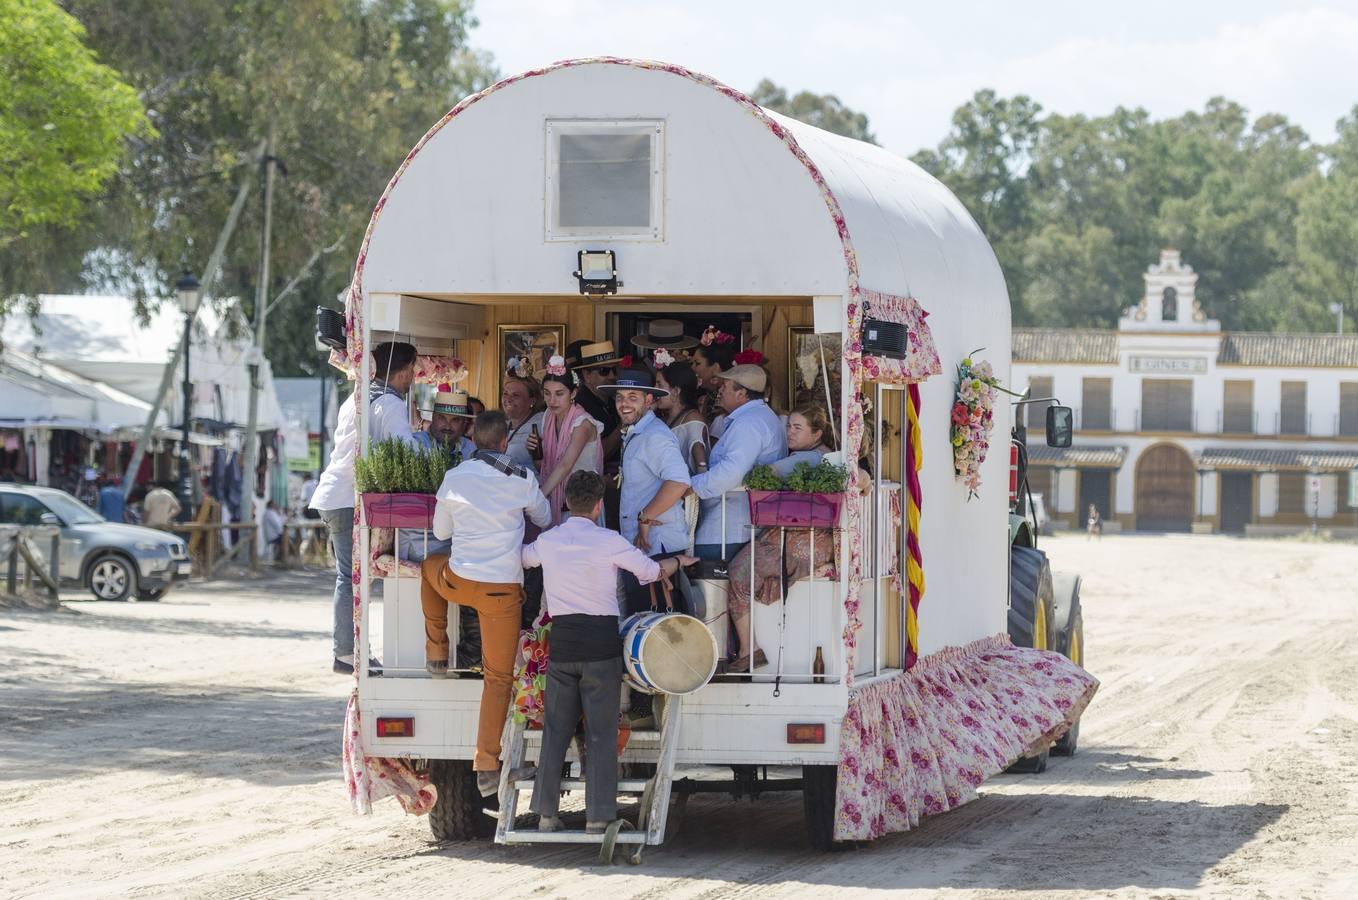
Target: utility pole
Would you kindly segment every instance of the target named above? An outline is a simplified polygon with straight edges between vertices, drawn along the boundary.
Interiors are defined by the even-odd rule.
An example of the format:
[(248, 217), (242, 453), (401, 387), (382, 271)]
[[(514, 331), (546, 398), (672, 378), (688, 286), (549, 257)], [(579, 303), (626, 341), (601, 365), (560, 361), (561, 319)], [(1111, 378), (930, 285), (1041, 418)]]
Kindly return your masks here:
[(257, 281), (253, 342), (249, 360), (250, 383), (247, 424), (242, 462), (242, 483), (248, 487), (247, 508), (241, 510), (241, 521), (254, 521), (253, 500), (257, 483), (256, 474), (258, 454), (258, 407), (262, 378), (270, 264), (271, 211), (276, 164), (275, 150), (275, 126), (271, 122), (261, 165), (263, 169), (262, 188), (263, 216), (261, 239), (260, 266)]
[[(152, 440), (156, 423), (185, 350), (186, 342), (182, 341), (175, 346), (171, 360), (167, 363), (155, 398), (123, 479), (122, 486), (124, 498), (129, 495), (146, 450)], [(241, 211), (248, 197), (254, 174), (252, 167), (247, 167), (235, 198), (202, 276), (202, 300), (208, 300), (212, 295), (212, 288), (231, 237), (237, 225)], [(254, 152), (256, 157), (264, 153), (267, 142), (261, 141)], [(186, 332), (192, 328), (193, 316), (186, 323)]]

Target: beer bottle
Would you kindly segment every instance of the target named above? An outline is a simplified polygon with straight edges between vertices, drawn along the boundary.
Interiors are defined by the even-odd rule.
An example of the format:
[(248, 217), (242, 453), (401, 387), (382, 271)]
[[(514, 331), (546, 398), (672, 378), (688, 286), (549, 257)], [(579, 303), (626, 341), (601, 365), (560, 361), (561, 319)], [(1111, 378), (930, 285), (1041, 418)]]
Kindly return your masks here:
[(542, 454), (541, 441), (537, 424), (533, 423), (530, 430), (531, 440), (531, 445), (530, 456), (534, 459), (542, 459)]
[(819, 644), (816, 648), (812, 670), (813, 676), (813, 683), (821, 684), (825, 682), (825, 666), (822, 648)]

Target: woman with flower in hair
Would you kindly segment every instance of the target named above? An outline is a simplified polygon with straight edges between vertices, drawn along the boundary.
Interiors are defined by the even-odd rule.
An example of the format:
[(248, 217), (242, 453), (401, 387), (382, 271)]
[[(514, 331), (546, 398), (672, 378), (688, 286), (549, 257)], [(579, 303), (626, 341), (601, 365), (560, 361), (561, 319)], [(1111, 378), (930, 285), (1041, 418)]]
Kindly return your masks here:
[(541, 434), (528, 438), (530, 454), (541, 457), (537, 462), (542, 491), (547, 497), (552, 511), (553, 525), (559, 524), (565, 516), (564, 486), (567, 479), (573, 471), (602, 472), (603, 452), (600, 437), (604, 425), (589, 415), (576, 401), (578, 386), (574, 374), (567, 369), (563, 356), (551, 356), (541, 384), (546, 407), (541, 424)]
[(708, 325), (699, 340), (699, 346), (692, 350), (693, 369), (700, 386), (705, 391), (701, 411), (710, 425), (717, 416), (716, 396), (720, 385), (719, 375), (732, 367), (738, 346), (733, 335), (719, 331), (715, 326)]
[(700, 410), (704, 395), (691, 363), (673, 360), (666, 351), (660, 349), (654, 354), (658, 369), (656, 386), (669, 392), (656, 400), (655, 406), (659, 414), (667, 423), (679, 441), (681, 451), (692, 475), (707, 469), (709, 452), (708, 425)]

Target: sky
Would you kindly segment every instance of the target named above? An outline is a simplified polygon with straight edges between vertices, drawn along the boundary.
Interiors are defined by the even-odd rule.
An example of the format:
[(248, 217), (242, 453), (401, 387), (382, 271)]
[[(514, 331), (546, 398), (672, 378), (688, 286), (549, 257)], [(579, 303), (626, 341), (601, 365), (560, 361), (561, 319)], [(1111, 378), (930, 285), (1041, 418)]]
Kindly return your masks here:
[(491, 52), (504, 76), (571, 57), (606, 55), (652, 58), (682, 64), (747, 92), (766, 76), (788, 89), (836, 94), (845, 105), (867, 114), (879, 143), (904, 155), (938, 144), (948, 131), (952, 112), (979, 89), (989, 87), (1004, 96), (1027, 94), (1051, 113), (1102, 115), (1119, 105), (1146, 108), (1156, 119), (1176, 116), (1221, 94), (1244, 105), (1253, 116), (1279, 111), (1322, 143), (1333, 139), (1336, 121), (1358, 107), (1358, 0), (1316, 3), (1287, 0), (1140, 0), (1136, 2), (948, 0), (928, 3), (876, 0), (825, 2), (745, 0), (476, 0), (472, 45)]

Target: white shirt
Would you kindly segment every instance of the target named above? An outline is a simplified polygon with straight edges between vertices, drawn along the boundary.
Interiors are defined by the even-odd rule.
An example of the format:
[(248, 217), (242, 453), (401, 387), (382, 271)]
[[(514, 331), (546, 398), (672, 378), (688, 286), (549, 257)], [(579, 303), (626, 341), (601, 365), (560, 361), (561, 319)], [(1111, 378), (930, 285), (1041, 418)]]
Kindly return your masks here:
[(318, 480), (314, 478), (309, 478), (304, 481), (301, 491), (301, 498), (304, 506), (309, 504), (319, 484)]
[(544, 578), (544, 602), (551, 617), (572, 614), (618, 616), (617, 571), (621, 569), (631, 572), (641, 584), (648, 584), (660, 578), (660, 565), (616, 532), (598, 526), (586, 518), (571, 516), (560, 525), (545, 532), (534, 543), (523, 546), (522, 561), (525, 567), (542, 566)]
[(277, 509), (266, 508), (263, 514), (262, 523), (265, 541), (270, 543), (278, 539), (283, 535), (285, 520), (281, 513)]
[(437, 539), (450, 539), (449, 568), (462, 578), (487, 583), (522, 583), (522, 568), (520, 554), (525, 527), (524, 514), (541, 528), (550, 524), (549, 504), (532, 472), (524, 469), (518, 474), (507, 474), (480, 459), (471, 459), (447, 472), (438, 490), (432, 530)]
[[(322, 475), (308, 505), (312, 508), (322, 511), (354, 507), (355, 501), (354, 462), (356, 457), (358, 434), (355, 406), (356, 391), (346, 399), (339, 409), (334, 446), (329, 464)], [(386, 394), (369, 404), (371, 419), (369, 429), (370, 442), (375, 442), (391, 437), (397, 437), (413, 444), (417, 442), (410, 425), (405, 402), (395, 395)]]

